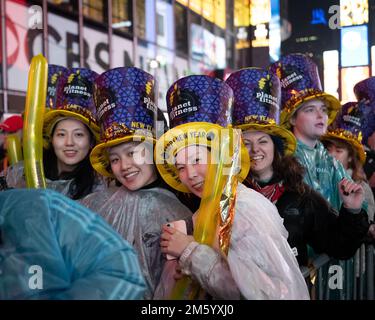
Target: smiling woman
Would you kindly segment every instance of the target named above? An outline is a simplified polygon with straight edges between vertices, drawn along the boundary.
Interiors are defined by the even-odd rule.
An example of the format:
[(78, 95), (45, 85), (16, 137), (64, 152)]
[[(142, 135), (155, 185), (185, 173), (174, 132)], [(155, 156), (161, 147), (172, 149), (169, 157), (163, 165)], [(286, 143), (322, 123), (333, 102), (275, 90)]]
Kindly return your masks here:
[[(137, 251), (143, 274), (146, 280), (147, 288), (144, 298), (151, 299), (159, 281), (162, 269), (166, 262), (161, 253), (159, 243), (161, 227), (170, 221), (184, 219), (191, 216), (191, 212), (179, 202), (175, 195), (164, 187), (162, 181), (158, 177), (153, 157), (153, 146), (155, 142), (155, 130), (158, 111), (154, 103), (156, 94), (155, 89), (155, 81), (153, 76), (136, 67), (111, 69), (101, 74), (95, 82), (95, 99), (98, 109), (104, 110), (98, 117), (102, 130), (102, 140), (92, 151), (90, 155), (91, 162), (96, 171), (105, 176), (115, 178), (119, 187), (100, 192), (93, 193), (82, 200), (83, 204), (99, 214), (117, 231), (132, 244)], [(105, 108), (110, 105), (114, 108)]]
[[(91, 70), (82, 68), (70, 69), (61, 68), (60, 72), (55, 72), (58, 66), (50, 66), (49, 80), (56, 84), (56, 92), (54, 99), (47, 99), (48, 109), (45, 114), (43, 127), (44, 143), (43, 163), (48, 188), (53, 189), (75, 200), (82, 198), (92, 192), (104, 188), (103, 182), (95, 173), (90, 163), (89, 158), (90, 151), (94, 147), (99, 135), (99, 128), (96, 123), (95, 116), (95, 107), (93, 97), (93, 82), (98, 75)], [(8, 171), (7, 178), (8, 187), (18, 188), (25, 187), (25, 182), (23, 176), (23, 163), (19, 163)]]

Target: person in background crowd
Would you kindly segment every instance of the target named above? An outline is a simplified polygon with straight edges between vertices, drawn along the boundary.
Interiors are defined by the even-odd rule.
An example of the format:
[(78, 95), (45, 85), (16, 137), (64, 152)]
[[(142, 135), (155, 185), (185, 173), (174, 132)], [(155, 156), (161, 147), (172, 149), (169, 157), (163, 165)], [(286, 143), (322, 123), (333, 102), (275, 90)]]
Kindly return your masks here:
[(157, 108), (155, 104), (155, 80), (151, 75), (137, 68), (116, 68), (105, 72), (99, 76), (95, 83), (95, 99), (98, 117), (102, 130), (101, 142), (93, 150), (90, 156), (92, 165), (98, 173), (106, 177), (115, 178), (121, 187), (108, 189), (104, 192), (96, 192), (83, 199), (81, 203), (98, 213), (136, 249), (147, 286), (145, 294), (145, 299), (151, 299), (160, 277), (162, 269), (166, 261), (161, 253), (159, 243), (161, 226), (169, 221), (183, 219), (191, 216), (191, 212), (185, 206), (180, 203), (173, 193), (167, 190), (158, 176), (153, 160), (153, 146), (155, 142), (155, 133), (157, 114)]
[(0, 193), (0, 270), (1, 274), (0, 289), (0, 300), (57, 299), (64, 300), (141, 299), (145, 290), (145, 284), (136, 255), (130, 244), (125, 241), (115, 232), (99, 217), (84, 207), (60, 194), (50, 190), (42, 190), (12, 189)]
[(363, 170), (363, 164), (365, 163), (366, 155), (362, 141), (362, 134), (367, 128), (363, 126), (366, 124), (363, 120), (364, 116), (368, 116), (366, 112), (367, 108), (363, 102), (351, 102), (344, 104), (335, 120), (328, 129), (328, 132), (320, 139), (330, 154), (343, 164), (344, 168), (348, 171), (353, 180), (358, 183), (363, 187), (366, 202), (368, 206), (367, 213), (370, 220), (374, 220), (374, 214), (375, 208), (374, 197)]
[[(0, 167), (0, 172), (3, 172), (0, 179), (3, 181), (1, 185), (5, 184), (4, 177), (3, 177), (6, 173), (9, 163), (6, 154), (6, 139), (7, 135), (12, 134), (17, 134), (20, 141), (22, 141), (22, 137), (23, 121), (22, 117), (18, 115), (14, 115), (7, 118), (4, 122), (0, 123), (0, 162), (1, 160)], [(1, 186), (0, 189), (1, 191)]]
[(363, 127), (362, 131), (363, 135), (363, 139), (362, 141), (365, 147), (366, 155), (366, 161), (364, 165), (364, 170), (368, 181), (373, 193), (375, 198), (375, 77), (371, 77), (358, 83), (354, 87), (354, 92), (358, 100), (368, 107), (364, 109), (365, 114), (363, 118)]
[[(205, 291), (215, 299), (309, 299), (308, 292), (297, 262), (287, 242), (287, 233), (274, 205), (259, 193), (238, 183), (235, 198), (230, 205), (234, 213), (231, 228), (225, 228), (230, 234), (230, 238), (226, 237), (226, 231), (218, 233), (212, 247), (197, 243), (191, 235), (185, 234), (172, 225), (164, 225), (161, 240), (162, 252), (176, 257), (182, 274), (190, 276), (199, 283)], [(212, 160), (211, 156), (220, 144), (219, 140), (224, 128), (231, 124), (233, 92), (223, 81), (206, 76), (189, 76), (176, 81), (167, 92), (167, 104), (171, 127), (169, 131), (159, 138), (155, 150), (158, 170), (165, 181), (172, 187), (179, 191), (192, 193), (201, 198), (203, 193), (203, 188), (209, 188), (213, 186), (205, 186), (208, 165)], [(249, 164), (246, 149), (241, 145), (241, 160), (239, 176), (241, 180), (247, 175)], [(183, 105), (192, 107), (177, 112)], [(191, 234), (192, 230), (186, 227), (187, 233)], [(194, 223), (197, 212), (192, 219)], [(169, 286), (166, 282), (161, 286)]]
[(281, 104), (280, 125), (292, 131), (297, 140), (297, 147), (295, 155), (300, 163), (304, 166), (306, 170), (305, 181), (310, 187), (322, 194), (325, 199), (327, 199), (336, 210), (340, 210), (342, 200), (339, 195), (338, 184), (344, 178), (350, 179), (342, 165), (330, 155), (319, 140), (322, 135), (326, 133), (327, 127), (334, 119), (341, 106), (340, 102), (334, 97), (322, 91), (317, 65), (306, 55), (298, 54), (291, 54), (281, 58), (278, 62), (271, 64), (270, 71), (279, 77), (281, 84)]

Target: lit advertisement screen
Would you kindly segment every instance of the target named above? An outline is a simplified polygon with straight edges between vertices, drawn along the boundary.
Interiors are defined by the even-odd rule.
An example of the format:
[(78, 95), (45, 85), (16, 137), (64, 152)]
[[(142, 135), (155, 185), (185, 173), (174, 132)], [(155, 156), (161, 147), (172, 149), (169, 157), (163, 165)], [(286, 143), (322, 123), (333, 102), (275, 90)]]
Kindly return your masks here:
[(356, 67), (354, 68), (342, 68), (341, 71), (341, 89), (342, 97), (341, 102), (344, 103), (351, 101), (356, 101), (356, 98), (353, 91), (354, 86), (359, 82), (369, 77), (369, 67)]
[(361, 26), (357, 26), (342, 28), (341, 31), (341, 67), (348, 67), (365, 65), (369, 65), (368, 48), (368, 27), (365, 25)]

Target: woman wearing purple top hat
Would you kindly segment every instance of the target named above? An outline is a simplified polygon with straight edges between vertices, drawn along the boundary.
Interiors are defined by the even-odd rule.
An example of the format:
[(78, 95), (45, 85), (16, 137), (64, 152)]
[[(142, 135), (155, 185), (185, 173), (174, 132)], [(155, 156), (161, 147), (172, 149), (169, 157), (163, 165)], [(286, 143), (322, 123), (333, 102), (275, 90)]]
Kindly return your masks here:
[(339, 191), (344, 199), (345, 206), (341, 208), (339, 217), (335, 211), (322, 196), (303, 182), (304, 169), (293, 155), (296, 148), (296, 140), (293, 134), (288, 130), (279, 126), (280, 83), (277, 77), (264, 70), (255, 68), (248, 68), (232, 73), (226, 82), (234, 91), (233, 126), (241, 129), (244, 141), (250, 155), (251, 165), (249, 174), (244, 184), (262, 194), (275, 204), (289, 234), (288, 241), (296, 256), (300, 266), (308, 266), (308, 245), (312, 247), (316, 253), (325, 253), (336, 258), (347, 258), (352, 257), (367, 233), (365, 212), (355, 215), (351, 214), (347, 208), (356, 208), (353, 197), (343, 197), (343, 190)]
[[(89, 155), (99, 136), (99, 128), (96, 122), (93, 96), (93, 84), (98, 74), (88, 69), (81, 68), (67, 69), (63, 67), (49, 65), (49, 73), (47, 99), (47, 108), (44, 118), (43, 130), (44, 140), (44, 151), (43, 158), (44, 170), (47, 184), (47, 188), (53, 189), (75, 200), (79, 199), (96, 190), (104, 188), (103, 182), (98, 178), (90, 163)], [(7, 174), (7, 186), (15, 188), (25, 187), (25, 180), (23, 176), (23, 164), (21, 163)]]
[(363, 170), (363, 166), (365, 162), (366, 155), (363, 143), (362, 145), (363, 133), (368, 129), (367, 125), (371, 116), (368, 111), (372, 110), (366, 106), (364, 102), (349, 102), (344, 105), (334, 121), (329, 128), (327, 132), (321, 139), (328, 152), (343, 164), (344, 168), (349, 172), (354, 181), (361, 184), (365, 193), (365, 199), (368, 205), (367, 212), (369, 219), (373, 221), (375, 208), (374, 197)]
[(110, 188), (103, 192), (93, 193), (80, 202), (86, 206), (98, 213), (118, 232), (133, 245), (137, 253), (146, 282), (147, 286), (144, 298), (151, 299), (166, 261), (161, 253), (159, 243), (161, 226), (169, 221), (184, 219), (191, 216), (190, 210), (180, 203), (173, 193), (166, 189), (158, 175), (153, 159), (153, 148), (155, 143), (156, 132), (157, 108), (155, 104), (155, 81), (153, 76), (135, 67), (110, 69), (100, 75), (95, 82), (95, 99), (98, 120), (101, 126), (101, 141), (92, 151), (90, 156), (91, 162), (96, 171), (106, 177), (116, 178), (119, 187)]
[[(192, 236), (183, 233), (173, 226), (163, 226), (161, 241), (162, 252), (177, 257), (182, 274), (191, 276), (210, 295), (215, 299), (303, 299), (309, 298), (305, 283), (287, 241), (287, 233), (274, 205), (263, 196), (239, 183), (236, 189), (235, 199), (232, 203), (234, 217), (231, 218), (230, 239), (227, 247), (222, 245), (227, 242), (220, 231), (212, 247), (197, 243)], [(171, 129), (158, 139), (155, 151), (158, 170), (165, 181), (176, 190), (183, 192), (190, 192), (202, 198), (208, 167), (220, 145), (223, 128), (231, 126), (233, 92), (229, 86), (219, 79), (197, 75), (182, 78), (175, 82), (167, 92), (167, 105)], [(248, 153), (243, 145), (239, 149), (241, 163), (237, 179), (242, 180), (246, 177), (249, 166)]]
[(366, 154), (366, 161), (364, 165), (364, 170), (365, 172), (374, 196), (375, 198), (375, 77), (370, 77), (358, 83), (354, 86), (354, 92), (358, 101), (362, 103), (366, 106), (365, 113), (366, 114), (363, 120), (362, 131), (363, 135), (363, 139), (362, 141), (365, 148)]

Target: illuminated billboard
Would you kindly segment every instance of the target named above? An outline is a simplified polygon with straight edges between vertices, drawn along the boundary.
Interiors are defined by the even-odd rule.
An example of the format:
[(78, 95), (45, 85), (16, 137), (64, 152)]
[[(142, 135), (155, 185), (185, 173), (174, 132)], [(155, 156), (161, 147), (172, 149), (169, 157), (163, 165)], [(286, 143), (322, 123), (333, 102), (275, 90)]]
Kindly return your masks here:
[(366, 24), (362, 26), (358, 26), (346, 27), (341, 29), (341, 67), (348, 67), (365, 65), (369, 65), (368, 46), (368, 28)]
[(354, 86), (359, 82), (369, 77), (369, 67), (356, 67), (354, 68), (342, 68), (341, 71), (341, 92), (342, 94), (341, 101), (343, 104), (350, 101), (356, 101), (356, 98), (353, 91)]

